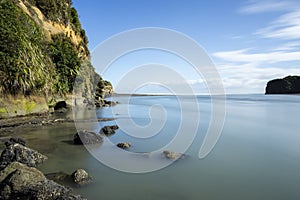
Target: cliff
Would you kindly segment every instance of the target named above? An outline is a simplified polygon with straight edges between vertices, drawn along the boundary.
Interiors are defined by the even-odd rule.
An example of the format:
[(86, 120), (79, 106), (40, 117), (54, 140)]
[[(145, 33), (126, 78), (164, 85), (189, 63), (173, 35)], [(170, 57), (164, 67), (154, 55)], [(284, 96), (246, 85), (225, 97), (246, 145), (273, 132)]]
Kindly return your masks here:
[[(84, 31), (81, 26), (76, 9), (72, 7), (72, 0), (0, 0), (0, 111), (0, 118), (21, 115), (25, 115), (35, 113), (46, 112), (58, 102), (65, 101), (71, 105), (77, 104), (82, 105), (92, 104), (94, 100), (96, 90), (100, 91), (109, 89), (109, 94), (113, 91), (110, 83), (103, 80), (95, 71), (90, 62), (90, 53), (87, 46), (88, 40)], [(74, 85), (75, 79), (77, 83), (74, 91)], [(76, 101), (72, 100), (75, 93)], [(104, 86), (99, 89), (99, 85)]]
[(277, 79), (269, 81), (267, 84), (266, 90), (266, 94), (300, 94), (300, 76), (288, 76), (282, 79)]

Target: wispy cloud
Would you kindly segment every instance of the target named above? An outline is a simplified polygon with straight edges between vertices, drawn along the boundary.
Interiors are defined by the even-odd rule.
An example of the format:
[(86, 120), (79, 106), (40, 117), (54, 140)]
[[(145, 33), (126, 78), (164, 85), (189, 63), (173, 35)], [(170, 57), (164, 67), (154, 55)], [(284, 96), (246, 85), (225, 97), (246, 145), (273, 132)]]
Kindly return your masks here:
[(294, 41), (292, 42), (288, 42), (274, 48), (273, 50), (276, 51), (291, 51), (299, 49), (300, 45), (300, 41)]
[(222, 59), (226, 61), (233, 62), (255, 63), (263, 63), (261, 62), (268, 63), (274, 63), (290, 61), (300, 61), (300, 52), (297, 51), (293, 52), (281, 51), (277, 51), (265, 53), (250, 53), (249, 54), (248, 49), (244, 49), (240, 50), (232, 51), (217, 52), (212, 55), (216, 57)]
[(250, 14), (266, 12), (272, 12), (277, 11), (290, 10), (294, 8), (296, 4), (297, 3), (287, 1), (271, 0), (264, 0), (266, 1), (260, 0), (252, 0), (250, 1), (249, 1), (242, 7), (238, 10), (239, 13), (244, 14)]
[(300, 39), (300, 7), (299, 10), (289, 12), (281, 16), (276, 20), (274, 21), (268, 26), (264, 28), (257, 31), (256, 34), (266, 38), (275, 38), (288, 40), (293, 39)]

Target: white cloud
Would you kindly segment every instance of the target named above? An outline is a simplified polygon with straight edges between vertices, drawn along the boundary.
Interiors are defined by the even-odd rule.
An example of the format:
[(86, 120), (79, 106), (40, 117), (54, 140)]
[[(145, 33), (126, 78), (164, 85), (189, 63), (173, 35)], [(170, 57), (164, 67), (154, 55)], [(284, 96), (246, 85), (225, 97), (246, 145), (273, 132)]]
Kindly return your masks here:
[(217, 52), (213, 54), (215, 57), (231, 62), (236, 62), (257, 63), (262, 63), (260, 62), (269, 63), (273, 63), (289, 61), (300, 61), (300, 52), (296, 51), (294, 52), (280, 51), (276, 51), (265, 53), (247, 53), (248, 49), (244, 49), (240, 50), (232, 51)]
[(277, 78), (281, 78), (285, 77), (289, 75), (295, 75), (300, 73), (300, 68), (291, 68), (288, 70), (282, 68), (276, 67), (264, 68), (260, 68), (254, 63), (249, 63), (241, 65), (233, 64), (222, 64), (218, 65), (218, 70), (220, 74), (223, 79), (223, 83), (227, 94), (228, 93), (264, 93), (266, 85), (268, 81)]
[(300, 39), (300, 9), (298, 10), (289, 12), (281, 16), (276, 20), (271, 23), (270, 25), (265, 28), (261, 29), (256, 32), (256, 34), (260, 35), (263, 37), (268, 38), (289, 39)]
[(291, 42), (285, 43), (273, 49), (275, 51), (290, 51), (299, 49), (300, 45), (300, 41), (293, 41), (295, 42)]

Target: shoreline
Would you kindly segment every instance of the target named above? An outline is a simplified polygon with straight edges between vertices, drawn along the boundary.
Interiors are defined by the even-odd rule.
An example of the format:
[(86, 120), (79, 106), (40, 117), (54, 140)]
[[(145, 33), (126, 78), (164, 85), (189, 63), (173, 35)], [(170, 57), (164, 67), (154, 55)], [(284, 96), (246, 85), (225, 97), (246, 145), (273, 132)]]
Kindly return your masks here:
[[(48, 126), (52, 126), (57, 124), (68, 123), (80, 123), (91, 122), (95, 121), (95, 119), (74, 120), (66, 116), (66, 114), (35, 114), (37, 115), (19, 116), (17, 117), (0, 119), (0, 137), (8, 136), (12, 134), (14, 134), (14, 130), (17, 128), (26, 128), (35, 127)], [(98, 122), (111, 121), (115, 120), (115, 118), (98, 118), (96, 121)]]

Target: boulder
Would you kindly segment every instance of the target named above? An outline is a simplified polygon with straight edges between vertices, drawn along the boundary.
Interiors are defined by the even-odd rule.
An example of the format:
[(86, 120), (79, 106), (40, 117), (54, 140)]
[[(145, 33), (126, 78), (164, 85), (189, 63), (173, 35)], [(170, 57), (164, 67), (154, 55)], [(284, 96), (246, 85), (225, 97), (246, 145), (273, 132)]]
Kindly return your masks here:
[(78, 169), (74, 172), (73, 172), (72, 176), (73, 182), (79, 186), (84, 186), (90, 184), (92, 181), (92, 179), (88, 173), (83, 169)]
[(184, 158), (185, 155), (177, 152), (169, 151), (165, 150), (167, 151), (163, 151), (163, 156), (168, 159), (172, 160), (176, 160), (180, 158)]
[(35, 150), (29, 148), (22, 145), (18, 143), (13, 143), (9, 144), (5, 144), (7, 145), (5, 149), (3, 151), (0, 157), (0, 168), (2, 168), (13, 162), (19, 162), (24, 164), (30, 167), (35, 167), (39, 164), (44, 162), (47, 158), (46, 156), (41, 154)]
[(99, 135), (93, 132), (89, 132), (85, 130), (81, 131), (79, 131), (79, 132), (75, 134), (73, 140), (74, 144), (80, 145), (87, 144), (94, 144), (101, 143), (103, 142), (103, 138)]
[(8, 165), (0, 171), (0, 200), (13, 200), (17, 199), (28, 200), (36, 199), (37, 200), (41, 199), (54, 200), (81, 200), (85, 199), (80, 196), (72, 194), (71, 190), (65, 187), (47, 179), (40, 171), (35, 168), (22, 164), (18, 162), (13, 162)]
[(112, 125), (114, 126), (107, 126), (103, 127), (100, 131), (100, 134), (107, 136), (111, 136), (111, 135), (115, 134), (115, 131), (120, 128), (116, 125)]
[(126, 142), (120, 142), (122, 143), (118, 143), (117, 146), (118, 147), (123, 149), (127, 149), (131, 147), (131, 144)]

